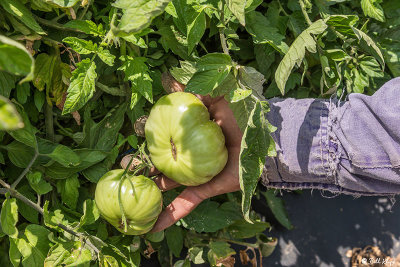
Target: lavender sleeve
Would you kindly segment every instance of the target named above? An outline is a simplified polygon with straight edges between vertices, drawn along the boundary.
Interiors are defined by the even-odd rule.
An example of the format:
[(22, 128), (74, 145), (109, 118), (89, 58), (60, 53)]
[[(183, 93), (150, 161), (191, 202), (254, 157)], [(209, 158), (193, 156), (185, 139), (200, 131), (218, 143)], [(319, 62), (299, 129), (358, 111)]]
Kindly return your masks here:
[(284, 99), (276, 98), (270, 99), (271, 110), (267, 116), (269, 121), (277, 127), (277, 131), (272, 134), (276, 143), (277, 157), (267, 157), (262, 177), (262, 182), (266, 187), (285, 189), (318, 189), (327, 190), (334, 193), (344, 193), (358, 196), (363, 195), (392, 195), (400, 193), (400, 78), (395, 78), (383, 85), (374, 95), (370, 96), (355, 93), (349, 95), (347, 101), (342, 102), (335, 99)]

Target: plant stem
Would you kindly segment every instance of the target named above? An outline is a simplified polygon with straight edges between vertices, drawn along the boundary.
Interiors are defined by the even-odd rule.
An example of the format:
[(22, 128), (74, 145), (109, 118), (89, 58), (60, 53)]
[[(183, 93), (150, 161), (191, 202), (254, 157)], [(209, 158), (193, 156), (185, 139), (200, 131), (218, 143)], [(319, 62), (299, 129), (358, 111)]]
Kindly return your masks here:
[(258, 248), (258, 245), (256, 244), (249, 243), (245, 242), (228, 239), (222, 238), (217, 238), (206, 236), (205, 236), (190, 232), (190, 233), (187, 234), (189, 235), (200, 238), (205, 240), (214, 241), (220, 241), (227, 242), (243, 246), (254, 248)]
[(64, 25), (54, 22), (43, 19), (35, 15), (34, 16), (35, 20), (41, 24), (46, 26), (52, 28), (63, 31), (68, 31), (72, 32), (83, 33), (81, 30), (65, 27)]
[(313, 23), (312, 22), (309, 17), (303, 2), (302, 0), (299, 0), (299, 3), (301, 7), (301, 12), (302, 10), (303, 16), (304, 16), (306, 21), (309, 26)]
[[(11, 186), (1, 179), (0, 178), (0, 183), (4, 188), (0, 188), (0, 194), (3, 194), (10, 193), (11, 196), (16, 198), (20, 200), (26, 204), (34, 209), (43, 216), (44, 214), (44, 210), (37, 204), (33, 202), (32, 201), (21, 194)], [(70, 234), (80, 238), (85, 238), (84, 234), (77, 232), (74, 231), (67, 226), (64, 225), (59, 223), (57, 226)], [(100, 253), (99, 249), (90, 242), (90, 240), (86, 240), (85, 242), (98, 254)]]
[(89, 6), (90, 6), (92, 1), (90, 0), (89, 0), (87, 4), (82, 12), (78, 17), (79, 21), (80, 19), (81, 21), (86, 14), (88, 10)]
[[(11, 189), (14, 190), (19, 183), (25, 176), (28, 172), (36, 160), (39, 155), (38, 149), (36, 147), (35, 152), (35, 153), (33, 157), (26, 168), (24, 170), (17, 179), (11, 186)], [(5, 187), (7, 187), (3, 185), (4, 184), (1, 184)]]
[(54, 142), (54, 134), (53, 119), (53, 115), (52, 108), (46, 101), (45, 106), (45, 120), (46, 136), (49, 141)]
[(224, 53), (228, 55), (229, 55), (229, 50), (227, 46), (226, 39), (224, 33), (225, 24), (224, 17), (224, 11), (225, 1), (222, 1), (222, 7), (220, 17), (221, 15), (220, 19), (222, 23), (224, 26), (223, 28), (219, 28), (219, 35), (222, 48)]

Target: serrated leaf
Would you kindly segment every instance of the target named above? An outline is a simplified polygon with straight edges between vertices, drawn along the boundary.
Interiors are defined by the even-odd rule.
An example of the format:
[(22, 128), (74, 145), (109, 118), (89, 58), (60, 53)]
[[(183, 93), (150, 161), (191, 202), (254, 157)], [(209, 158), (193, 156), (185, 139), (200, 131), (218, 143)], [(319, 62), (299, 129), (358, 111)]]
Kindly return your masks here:
[(32, 80), (34, 72), (34, 60), (30, 53), (26, 49), (23, 45), (5, 36), (0, 35), (0, 69), (16, 75), (26, 76), (20, 83)]
[(97, 44), (95, 44), (90, 40), (86, 40), (75, 37), (67, 37), (62, 40), (63, 42), (68, 44), (73, 50), (80, 54), (82, 54), (84, 55), (93, 53), (97, 51)]
[(282, 198), (276, 197), (274, 191), (276, 190), (272, 189), (268, 190), (262, 193), (267, 201), (268, 205), (275, 217), (279, 222), (281, 224), (286, 228), (290, 230), (291, 229), (293, 229), (293, 226), (290, 221), (287, 214)]
[(6, 198), (3, 203), (2, 206), (0, 215), (0, 219), (2, 230), (4, 233), (13, 238), (17, 238), (18, 234), (18, 230), (16, 226), (16, 225), (18, 221), (18, 207), (15, 198)]
[(197, 94), (206, 95), (213, 91), (218, 85), (222, 83), (228, 75), (232, 67), (232, 62), (230, 56), (225, 54), (219, 53), (210, 53), (200, 58), (196, 65), (196, 72), (189, 81), (184, 91)]
[(32, 126), (26, 113), (22, 107), (23, 106), (15, 105), (16, 108), (22, 119), (24, 127), (20, 129), (17, 129), (12, 131), (8, 131), (9, 134), (16, 140), (28, 146), (35, 148), (37, 143), (35, 134), (36, 134), (38, 130), (34, 127)]
[(263, 44), (267, 43), (273, 47), (278, 51), (283, 54), (287, 53), (288, 49), (289, 49), (286, 43), (284, 42), (285, 36), (279, 33), (277, 28), (273, 27), (266, 17), (259, 12), (255, 11), (246, 14), (246, 29), (249, 34), (253, 36), (254, 43), (259, 44)]
[(217, 241), (211, 241), (209, 245), (210, 249), (207, 256), (208, 256), (209, 263), (213, 266), (218, 266), (217, 264), (224, 260), (225, 259), (232, 257), (231, 256), (236, 254), (235, 250), (233, 250), (227, 242)]
[(252, 94), (252, 90), (237, 88), (235, 89), (230, 91), (229, 98), (229, 102), (233, 103), (236, 102), (240, 101), (248, 97)]
[(250, 214), (251, 200), (254, 193), (260, 177), (262, 173), (265, 162), (265, 158), (269, 155), (272, 145), (274, 146), (265, 116), (265, 103), (260, 101), (256, 101), (242, 139), (239, 166), (239, 176), (240, 186), (242, 193), (242, 209), (244, 216), (247, 221), (250, 221)]
[[(125, 81), (131, 81), (132, 85), (132, 91), (134, 95), (137, 91), (143, 96), (150, 102), (153, 103), (152, 80), (150, 76), (149, 69), (145, 62), (147, 59), (143, 57), (137, 57), (133, 58), (129, 56), (121, 58), (123, 65), (118, 69), (124, 71), (125, 75)], [(134, 97), (132, 97), (131, 104), (132, 109), (135, 103)]]
[(137, 0), (133, 1), (127, 0), (118, 0), (112, 5), (123, 10), (123, 15), (120, 20), (118, 27), (115, 32), (122, 31), (126, 33), (136, 33), (149, 26), (153, 18), (161, 14), (164, 10), (170, 1), (171, 0)]
[(95, 63), (90, 61), (90, 59), (85, 59), (77, 64), (77, 68), (73, 71), (70, 84), (67, 92), (68, 94), (65, 102), (64, 107), (62, 114), (70, 113), (79, 109), (85, 105), (88, 100), (92, 97), (95, 90), (95, 80), (97, 76)]
[(330, 15), (326, 21), (326, 24), (333, 27), (338, 32), (347, 36), (354, 37), (355, 35), (354, 31), (353, 31), (352, 27), (356, 25), (359, 19), (358, 16), (354, 15)]
[(186, 37), (182, 35), (179, 31), (177, 31), (173, 25), (164, 25), (164, 24), (158, 29), (158, 33), (162, 35), (159, 41), (167, 52), (169, 49), (175, 54), (186, 60), (193, 60), (191, 56), (188, 56), (188, 51), (187, 46), (188, 46)]
[(102, 24), (96, 25), (97, 24), (90, 20), (71, 20), (64, 24), (64, 26), (70, 28), (77, 29), (87, 34), (89, 34), (95, 36), (99, 36), (101, 37), (105, 35), (105, 31), (103, 28)]
[(12, 103), (6, 98), (2, 96), (0, 96), (0, 130), (14, 130), (19, 129), (24, 127), (24, 124), (21, 117)]
[(15, 86), (16, 80), (16, 76), (6, 72), (0, 70), (0, 95), (1, 95), (8, 98), (10, 97), (11, 90), (16, 87)]
[(309, 27), (298, 36), (292, 44), (282, 60), (279, 65), (275, 73), (275, 79), (276, 83), (282, 94), (286, 93), (285, 92), (285, 86), (291, 72), (295, 65), (300, 66), (301, 63), (305, 55), (305, 51), (307, 50), (312, 53), (316, 53), (316, 43), (314, 39), (311, 34), (317, 35), (323, 32), (327, 27), (327, 26), (323, 20), (318, 20), (310, 25)]
[(29, 28), (36, 32), (36, 33), (44, 35), (46, 34), (33, 17), (31, 12), (19, 1), (21, 0), (2, 0), (1, 2), (0, 0), (0, 5), (9, 13), (14, 16), (23, 23)]
[(376, 77), (374, 78), (384, 77), (384, 73), (380, 67), (380, 66), (376, 59), (372, 57), (368, 56), (366, 57), (365, 57), (359, 62), (361, 70), (362, 70), (370, 77)]
[(226, 3), (229, 9), (235, 16), (244, 27), (245, 25), (245, 6), (247, 5), (247, 1), (239, 0), (227, 0)]
[(379, 21), (384, 22), (385, 20), (384, 12), (380, 4), (378, 4), (382, 1), (378, 0), (361, 0), (361, 6), (365, 15), (375, 19)]
[(100, 59), (105, 63), (110, 66), (113, 66), (114, 64), (115, 56), (111, 54), (109, 50), (107, 49), (103, 49), (103, 47), (100, 47), (96, 52)]
[(66, 179), (58, 180), (57, 183), (57, 191), (61, 194), (61, 198), (64, 203), (68, 206), (73, 209), (75, 209), (77, 204), (79, 193), (78, 189), (80, 185), (77, 174), (72, 176)]
[(45, 53), (40, 53), (36, 58), (35, 65), (35, 69), (33, 83), (36, 88), (40, 91), (43, 91), (46, 87), (50, 89), (55, 65), (57, 60), (57, 55), (49, 55)]

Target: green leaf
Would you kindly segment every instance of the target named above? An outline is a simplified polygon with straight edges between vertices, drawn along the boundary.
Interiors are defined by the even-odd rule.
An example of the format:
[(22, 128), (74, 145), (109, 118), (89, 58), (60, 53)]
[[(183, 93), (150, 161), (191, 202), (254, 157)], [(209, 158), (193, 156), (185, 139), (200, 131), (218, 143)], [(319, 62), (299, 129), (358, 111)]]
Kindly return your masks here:
[(235, 203), (231, 202), (226, 202), (221, 205), (217, 202), (213, 201), (204, 201), (194, 210), (188, 215), (182, 219), (183, 225), (187, 228), (194, 231), (199, 232), (214, 232), (218, 230), (226, 227), (231, 224), (236, 220), (241, 219), (241, 215), (237, 213), (237, 207)]
[(125, 91), (121, 90), (121, 88), (117, 87), (110, 87), (101, 83), (97, 82), (96, 83), (96, 87), (100, 88), (102, 91), (111, 95), (118, 96), (124, 96), (126, 95)]
[(245, 220), (241, 220), (237, 221), (228, 227), (227, 230), (233, 238), (238, 239), (251, 238), (255, 236), (256, 236), (256, 234), (264, 232), (264, 231), (271, 226), (268, 222), (256, 221), (252, 222), (254, 223), (250, 223)]
[(16, 244), (16, 240), (10, 237), (9, 238), (10, 244), (9, 255), (9, 259), (13, 266), (16, 267), (20, 266), (20, 264), (22, 256), (18, 249)]
[(290, 230), (294, 228), (290, 221), (287, 215), (287, 213), (282, 198), (276, 197), (274, 191), (276, 190), (272, 189), (268, 190), (262, 193), (267, 201), (268, 205), (275, 217), (279, 222), (279, 223), (285, 227)]
[(85, 59), (77, 64), (77, 68), (73, 71), (70, 85), (67, 92), (68, 94), (65, 102), (64, 107), (62, 114), (70, 113), (79, 109), (85, 105), (88, 100), (92, 97), (95, 90), (95, 80), (97, 76), (95, 71), (96, 67), (95, 63), (90, 61), (90, 59)]
[(178, 260), (178, 261), (174, 263), (173, 267), (190, 267), (191, 265), (189, 259), (184, 259), (186, 260)]
[(189, 257), (191, 261), (195, 264), (201, 264), (205, 263), (204, 256), (204, 248), (202, 247), (193, 247), (189, 248)]
[(108, 65), (111, 66), (115, 65), (114, 64), (115, 56), (111, 54), (109, 50), (105, 49), (102, 48), (104, 47), (99, 47), (98, 51), (97, 49), (97, 54), (102, 61)]
[[(11, 73), (17, 75), (26, 76), (20, 83), (32, 80), (34, 71), (34, 60), (30, 53), (26, 49), (23, 45), (5, 36), (0, 35), (0, 69)], [(1, 4), (5, 4), (2, 0)], [(4, 0), (8, 2), (10, 0)]]
[(248, 97), (252, 94), (252, 90), (237, 88), (233, 90), (232, 89), (229, 95), (229, 100), (231, 103), (236, 102), (237, 102), (244, 99)]
[(240, 186), (242, 193), (242, 209), (245, 219), (251, 223), (250, 214), (251, 200), (257, 186), (258, 181), (263, 171), (266, 156), (270, 155), (274, 149), (275, 145), (270, 134), (271, 130), (268, 126), (265, 116), (266, 105), (265, 102), (257, 101), (254, 106), (242, 138), (240, 155), (239, 170), (239, 176)]
[(368, 56), (366, 57), (364, 57), (359, 63), (362, 70), (370, 77), (376, 77), (374, 78), (384, 77), (384, 73), (380, 67), (380, 66), (376, 59), (372, 57)]
[(154, 232), (147, 233), (145, 236), (145, 239), (150, 241), (153, 242), (162, 242), (160, 241), (164, 240), (165, 235), (164, 231), (161, 231), (157, 232), (152, 233)]
[(0, 5), (9, 13), (14, 16), (28, 27), (34, 31), (39, 34), (44, 35), (46, 34), (33, 17), (32, 13), (19, 1), (21, 0), (2, 0), (1, 2), (0, 0)]
[(22, 266), (43, 266), (45, 258), (48, 252), (50, 245), (48, 238), (50, 231), (40, 225), (30, 224), (25, 228), (24, 235), (20, 238), (16, 239), (15, 242), (19, 251), (23, 255)]
[(362, 31), (354, 27), (352, 28), (355, 34), (360, 41), (360, 46), (365, 50), (374, 56), (379, 61), (382, 66), (382, 69), (384, 69), (384, 59), (383, 55), (381, 51), (372, 38)]
[(57, 145), (53, 151), (49, 154), (45, 155), (49, 157), (55, 161), (66, 167), (79, 165), (78, 164), (80, 163), (80, 159), (78, 155), (70, 148), (66, 146), (62, 145)]
[(90, 40), (86, 40), (75, 37), (67, 37), (62, 40), (65, 44), (66, 43), (74, 50), (78, 53), (84, 55), (93, 53), (97, 51), (97, 44), (92, 44), (94, 43)]
[(164, 24), (158, 29), (158, 33), (162, 36), (161, 37), (159, 41), (162, 45), (164, 49), (166, 52), (170, 49), (173, 53), (186, 60), (193, 60), (191, 56), (188, 56), (188, 50), (187, 45), (188, 47), (187, 39), (178, 31), (177, 31), (173, 25)]
[(52, 246), (49, 251), (47, 256), (44, 261), (44, 267), (54, 267), (59, 266), (59, 264), (63, 262), (66, 258), (70, 256), (70, 251), (73, 249), (75, 242), (59, 242)]
[(84, 138), (80, 144), (84, 147), (106, 151), (110, 151), (113, 147), (117, 141), (118, 133), (122, 126), (124, 121), (124, 114), (127, 108), (127, 104), (123, 104), (111, 110), (107, 114), (99, 123), (95, 123), (91, 117), (90, 111), (86, 109), (84, 116), (85, 123), (84, 128)]
[(358, 16), (354, 15), (332, 15), (328, 17), (328, 19), (324, 22), (340, 33), (350, 37), (355, 37), (355, 32), (354, 34), (353, 28), (357, 23), (359, 19)]
[(203, 10), (199, 12), (194, 13), (196, 14), (194, 18), (187, 26), (187, 34), (188, 50), (188, 54), (192, 54), (190, 53), (192, 52), (194, 47), (199, 43), (206, 29), (206, 18), (205, 14)]
[(57, 55), (53, 54), (54, 55), (49, 55), (45, 53), (40, 53), (36, 58), (35, 65), (35, 69), (33, 83), (36, 88), (40, 91), (43, 91), (46, 87), (46, 85), (49, 90), (50, 89), (55, 65), (57, 61)]
[(361, 6), (365, 15), (375, 19), (379, 21), (384, 22), (385, 20), (384, 12), (380, 4), (379, 3), (383, 0), (361, 0)]
[(94, 200), (88, 199), (83, 203), (83, 213), (84, 213), (80, 220), (80, 227), (81, 227), (85, 225), (90, 225), (92, 224), (99, 218), (100, 214), (98, 209), (96, 205)]
[(57, 191), (61, 194), (61, 198), (64, 203), (68, 206), (73, 209), (75, 209), (77, 204), (79, 193), (78, 189), (80, 185), (77, 174), (72, 176), (66, 179), (58, 180), (57, 183)]
[(25, 104), (28, 98), (29, 95), (30, 97), (30, 84), (28, 83), (21, 83), (23, 84), (19, 84), (16, 86), (17, 100), (20, 104)]
[(42, 177), (42, 173), (37, 171), (35, 172), (31, 172), (26, 175), (30, 185), (35, 191), (37, 194), (41, 195), (45, 194), (49, 192), (53, 189), (51, 185), (45, 181)]
[[(38, 220), (39, 215), (38, 211), (34, 209), (33, 208), (22, 201), (18, 199), (17, 198), (18, 211), (24, 218), (30, 222), (35, 224), (39, 224), (39, 218)], [(29, 185), (24, 183), (24, 184), (18, 187), (17, 190), (19, 193), (23, 195), (29, 199), (34, 203), (38, 202), (37, 201), (36, 193), (35, 192)]]
[(20, 129), (24, 127), (24, 124), (20, 116), (12, 103), (6, 98), (2, 96), (0, 96), (0, 130), (13, 130)]
[(34, 102), (36, 107), (39, 112), (41, 111), (45, 101), (45, 94), (43, 92), (36, 90), (35, 89), (34, 96)]
[(175, 67), (173, 67), (170, 71), (171, 75), (179, 82), (185, 85), (187, 84), (192, 77), (196, 71), (195, 63), (190, 61), (180, 61), (181, 68)]
[(57, 162), (52, 163), (50, 166), (46, 166), (45, 173), (49, 176), (55, 179), (63, 179), (67, 178), (92, 166), (100, 162), (105, 159), (108, 155), (108, 153), (103, 151), (88, 149), (78, 149), (73, 151), (80, 157), (80, 161), (79, 165), (71, 167), (65, 167)]
[(85, 33), (90, 35), (103, 37), (105, 35), (105, 31), (103, 28), (102, 24), (96, 25), (97, 24), (90, 20), (71, 20), (64, 24), (65, 27), (70, 28), (77, 29)]
[(4, 71), (1, 71), (0, 69), (0, 95), (1, 95), (8, 98), (10, 95), (12, 89), (15, 88), (16, 78), (17, 77)]
[(34, 155), (34, 149), (22, 143), (17, 141), (14, 141), (9, 144), (6, 147), (9, 159), (16, 166), (22, 168), (26, 168), (33, 157)]
[[(133, 58), (129, 56), (124, 57), (120, 57), (124, 64), (118, 69), (124, 71), (125, 75), (125, 81), (131, 81), (132, 85), (132, 93), (139, 92), (143, 96), (150, 102), (153, 103), (152, 80), (149, 73), (149, 69), (145, 62), (148, 60), (144, 57), (137, 57)], [(134, 99), (132, 96), (131, 104), (131, 108), (133, 108), (135, 101), (132, 100)]]
[(17, 110), (21, 117), (23, 122), (24, 127), (20, 129), (9, 131), (8, 132), (14, 139), (28, 146), (35, 148), (37, 143), (35, 134), (38, 130), (34, 127), (31, 124), (29, 120), (27, 115), (22, 107), (18, 105), (16, 105)]
[(184, 238), (183, 233), (181, 227), (179, 227), (175, 225), (172, 226), (166, 229), (165, 233), (168, 246), (170, 250), (173, 254), (175, 257), (179, 258), (183, 247), (183, 240)]
[(316, 43), (311, 34), (317, 35), (322, 33), (328, 27), (323, 20), (318, 20), (312, 24), (296, 38), (280, 63), (275, 73), (275, 79), (276, 83), (282, 94), (286, 93), (285, 92), (285, 85), (288, 79), (291, 72), (295, 65), (300, 66), (301, 63), (305, 55), (305, 51), (307, 50), (312, 53), (316, 53)]
[(227, 242), (218, 241), (216, 242), (212, 241), (209, 245), (210, 249), (208, 253), (208, 257), (209, 263), (213, 266), (217, 266), (217, 263), (222, 260), (231, 257), (231, 256), (236, 254), (235, 250), (233, 250)]
[(196, 65), (196, 72), (189, 81), (184, 91), (197, 94), (206, 95), (213, 91), (219, 84), (223, 82), (228, 75), (232, 67), (232, 62), (230, 56), (225, 54), (219, 53), (210, 53), (200, 58)]
[(143, 29), (149, 26), (153, 18), (161, 14), (164, 10), (170, 1), (171, 0), (136, 0), (132, 1), (128, 0), (118, 0), (112, 5), (123, 10), (123, 14), (121, 18), (117, 29), (113, 29), (118, 33), (120, 31), (127, 33), (134, 33), (139, 32)]
[(246, 1), (238, 0), (227, 0), (226, 3), (229, 9), (235, 16), (244, 27), (245, 25), (245, 11)]
[(2, 230), (3, 232), (13, 238), (17, 238), (18, 234), (18, 230), (16, 226), (16, 225), (18, 221), (18, 207), (15, 198), (6, 198), (3, 203), (2, 206), (0, 215), (0, 219)]
[(284, 42), (285, 36), (279, 33), (277, 28), (273, 27), (266, 17), (259, 12), (254, 11), (246, 14), (246, 29), (249, 34), (253, 36), (254, 43), (259, 44), (264, 44), (266, 43), (270, 45), (278, 51), (283, 54), (287, 53), (288, 49), (289, 49), (286, 43)]
[(80, 1), (78, 0), (47, 0), (45, 1), (50, 2), (54, 4), (59, 7), (65, 8), (69, 8), (74, 6), (75, 5)]

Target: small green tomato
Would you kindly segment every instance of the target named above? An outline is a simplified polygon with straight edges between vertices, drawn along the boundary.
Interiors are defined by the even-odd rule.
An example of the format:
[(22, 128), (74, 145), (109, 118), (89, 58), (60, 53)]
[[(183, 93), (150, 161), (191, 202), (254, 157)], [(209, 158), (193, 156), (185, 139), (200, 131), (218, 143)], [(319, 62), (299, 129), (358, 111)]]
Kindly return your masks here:
[[(95, 196), (95, 202), (102, 216), (111, 224), (121, 232), (128, 235), (138, 235), (143, 234), (151, 230), (155, 223), (162, 209), (162, 196), (161, 192), (155, 183), (150, 179), (142, 175), (136, 176), (126, 174), (127, 176), (124, 180), (121, 187), (121, 200), (124, 210), (127, 222), (127, 232), (124, 231), (124, 225), (118, 197), (119, 182), (124, 172), (121, 168), (107, 172), (99, 181), (96, 187)], [(134, 187), (132, 188), (130, 180)]]

